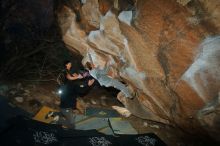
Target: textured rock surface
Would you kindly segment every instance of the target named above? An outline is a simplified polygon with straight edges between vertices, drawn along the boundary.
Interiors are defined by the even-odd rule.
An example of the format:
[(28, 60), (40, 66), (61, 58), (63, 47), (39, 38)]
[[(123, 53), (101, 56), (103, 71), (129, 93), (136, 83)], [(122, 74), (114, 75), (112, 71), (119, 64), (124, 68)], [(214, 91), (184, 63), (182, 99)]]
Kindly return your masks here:
[(87, 48), (89, 47), (87, 43), (86, 42), (86, 35), (85, 31), (83, 31), (77, 23), (76, 20), (76, 16), (72, 11), (71, 9), (67, 7), (63, 7), (62, 12), (59, 16), (59, 23), (62, 29), (63, 37), (64, 40), (68, 47), (73, 48), (75, 48), (71, 50), (75, 51), (77, 50), (82, 54), (84, 54), (85, 53)]
[(219, 126), (220, 120), (220, 91), (218, 97), (214, 99), (209, 103), (202, 109), (198, 112), (198, 118), (200, 122), (204, 129), (206, 129), (212, 137), (215, 137), (215, 139), (219, 140), (220, 130), (220, 124)]
[(216, 0), (199, 0), (201, 3), (206, 13), (202, 15), (206, 15), (204, 17), (204, 21), (210, 21), (213, 25), (214, 23), (215, 29), (217, 29), (219, 33), (220, 29), (220, 22), (219, 24), (220, 20), (220, 1)]
[(191, 0), (177, 0), (178, 3), (184, 6), (188, 4)]
[[(213, 34), (213, 27), (219, 28), (217, 21), (220, 17), (217, 13), (219, 10), (217, 5), (215, 10), (211, 11), (210, 3), (201, 0), (201, 10), (204, 10), (205, 16), (211, 13), (217, 18), (213, 18), (209, 25), (198, 20), (197, 13), (192, 13), (194, 7), (192, 3), (191, 7), (182, 6), (191, 4), (191, 1), (185, 1), (183, 5), (173, 0), (144, 0), (134, 1), (130, 4), (119, 1), (119, 10), (113, 8), (113, 2), (108, 2), (104, 0), (99, 2), (94, 0), (94, 4), (88, 1), (82, 5), (81, 12), (82, 21), (76, 23), (74, 11), (65, 6), (59, 14), (59, 20), (63, 35), (63, 40), (72, 51), (79, 51), (84, 57), (82, 62), (84, 65), (86, 61), (90, 61), (90, 56), (96, 66), (104, 67), (106, 62), (111, 62), (111, 76), (125, 82), (129, 87), (138, 92), (137, 98), (133, 100), (127, 100), (119, 93), (118, 98), (131, 113), (139, 117), (165, 123), (176, 124), (184, 128), (195, 129), (199, 129), (204, 116), (200, 116), (199, 121), (197, 114), (207, 104), (217, 97), (220, 90), (219, 71), (220, 63), (219, 37), (205, 38)], [(88, 20), (86, 23), (94, 28), (88, 29), (80, 27), (85, 23), (83, 19)], [(130, 11), (129, 18), (125, 19), (122, 11)], [(220, 33), (217, 28), (214, 34)], [(90, 20), (95, 20), (95, 24)], [(195, 9), (199, 8), (196, 4)], [(203, 4), (208, 7), (202, 7)]]
[(82, 7), (82, 17), (84, 18), (88, 25), (93, 26), (91, 27), (99, 28), (100, 22), (100, 18), (101, 14), (99, 10), (99, 5), (98, 0), (88, 0), (90, 1), (86, 1), (86, 2)]

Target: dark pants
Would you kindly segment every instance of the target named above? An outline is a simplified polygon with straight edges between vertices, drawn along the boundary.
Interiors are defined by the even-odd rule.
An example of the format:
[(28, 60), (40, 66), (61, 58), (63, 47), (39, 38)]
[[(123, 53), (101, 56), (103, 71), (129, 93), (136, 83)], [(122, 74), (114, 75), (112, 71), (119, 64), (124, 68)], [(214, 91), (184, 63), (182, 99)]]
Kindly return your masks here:
[(76, 109), (76, 99), (78, 95), (75, 88), (72, 85), (70, 81), (69, 83), (67, 83), (60, 88), (62, 91), (61, 95), (60, 96), (60, 102), (61, 100), (60, 107), (61, 109), (65, 109), (69, 108)]
[(78, 94), (76, 95), (82, 97), (86, 95), (87, 95), (94, 86), (98, 84), (97, 83), (96, 81), (92, 84), (94, 85), (88, 86), (88, 81), (94, 78), (90, 77), (86, 77), (86, 78), (78, 80), (68, 82), (67, 85), (68, 83), (70, 87), (71, 86), (72, 89), (71, 90), (76, 94)]
[(59, 115), (59, 120), (57, 124), (60, 124), (68, 127), (69, 128), (74, 128), (75, 116), (72, 111), (74, 109), (76, 109), (76, 100), (78, 96), (82, 96), (81, 97), (86, 95), (94, 85), (90, 86), (88, 86), (88, 81), (93, 78), (88, 78), (84, 79), (75, 81), (68, 81), (61, 87), (62, 93), (60, 96), (61, 100), (60, 106), (61, 110), (57, 115)]

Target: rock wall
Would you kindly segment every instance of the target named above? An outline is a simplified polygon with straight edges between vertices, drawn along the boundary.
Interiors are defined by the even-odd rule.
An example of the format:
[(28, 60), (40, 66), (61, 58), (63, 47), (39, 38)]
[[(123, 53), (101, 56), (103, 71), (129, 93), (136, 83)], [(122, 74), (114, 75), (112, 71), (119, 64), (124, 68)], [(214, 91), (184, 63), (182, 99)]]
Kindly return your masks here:
[(220, 127), (219, 125), (220, 121), (220, 92), (218, 96), (218, 97), (215, 98), (206, 105), (205, 107), (198, 111), (198, 112), (197, 116), (200, 123), (203, 128), (214, 138), (219, 141)]
[[(89, 61), (91, 56), (93, 63), (97, 66), (104, 67), (106, 62), (110, 62), (112, 65), (110, 73), (112, 77), (125, 82), (133, 91), (137, 91), (138, 95), (136, 99), (132, 100), (127, 99), (119, 92), (118, 99), (135, 115), (142, 118), (179, 126), (183, 128), (198, 129), (201, 125), (201, 115), (198, 121), (198, 111), (204, 108), (210, 102), (217, 97), (220, 90), (220, 82), (219, 78), (220, 74), (220, 58), (219, 37), (207, 37), (214, 34), (219, 34), (218, 28), (213, 31), (214, 26), (218, 27), (215, 19), (208, 21), (199, 21), (202, 16), (197, 16), (197, 12), (193, 13), (198, 8), (206, 14), (213, 13), (207, 10), (212, 6), (206, 6), (205, 2), (201, 0), (201, 7), (189, 1), (185, 2), (172, 0), (129, 0), (125, 1), (115, 0), (88, 0), (82, 2), (79, 11), (82, 21), (76, 21), (76, 14), (71, 8), (66, 5), (59, 11), (58, 16), (59, 22), (63, 35), (63, 40), (71, 51), (79, 51), (84, 57), (82, 63)], [(219, 18), (219, 15), (213, 14), (214, 15)]]

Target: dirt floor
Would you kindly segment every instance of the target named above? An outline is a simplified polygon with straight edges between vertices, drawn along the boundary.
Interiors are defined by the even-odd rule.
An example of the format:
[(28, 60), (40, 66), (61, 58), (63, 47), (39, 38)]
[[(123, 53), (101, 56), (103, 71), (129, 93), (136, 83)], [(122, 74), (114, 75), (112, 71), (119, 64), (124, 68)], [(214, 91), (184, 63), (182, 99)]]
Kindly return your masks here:
[[(11, 103), (17, 106), (34, 115), (40, 110), (42, 106), (48, 106), (55, 109), (59, 110), (59, 106), (60, 100), (57, 92), (58, 90), (58, 85), (54, 82), (36, 82), (25, 81), (21, 82), (18, 82), (11, 84), (6, 83), (8, 91), (4, 93), (9, 99)], [(125, 119), (129, 121), (136, 130), (140, 133), (154, 133), (160, 137), (168, 146), (197, 146), (208, 145), (202, 140), (196, 140), (196, 137), (192, 137), (185, 133), (180, 130), (180, 129), (159, 123), (156, 123), (152, 121), (146, 120), (141, 119), (134, 116), (129, 116), (131, 117)], [(78, 98), (77, 107), (82, 115), (86, 107), (99, 107), (110, 108), (114, 105), (121, 106), (123, 105), (116, 99), (117, 91), (112, 89), (108, 89), (97, 87), (93, 88), (89, 94), (84, 97)]]

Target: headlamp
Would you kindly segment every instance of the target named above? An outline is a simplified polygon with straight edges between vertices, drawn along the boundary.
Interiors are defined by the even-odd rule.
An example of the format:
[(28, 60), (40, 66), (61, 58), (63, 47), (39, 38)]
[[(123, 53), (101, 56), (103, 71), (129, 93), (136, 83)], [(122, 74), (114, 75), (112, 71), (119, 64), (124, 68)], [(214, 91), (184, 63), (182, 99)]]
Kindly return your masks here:
[(63, 92), (60, 88), (58, 91), (58, 94), (62, 94)]

